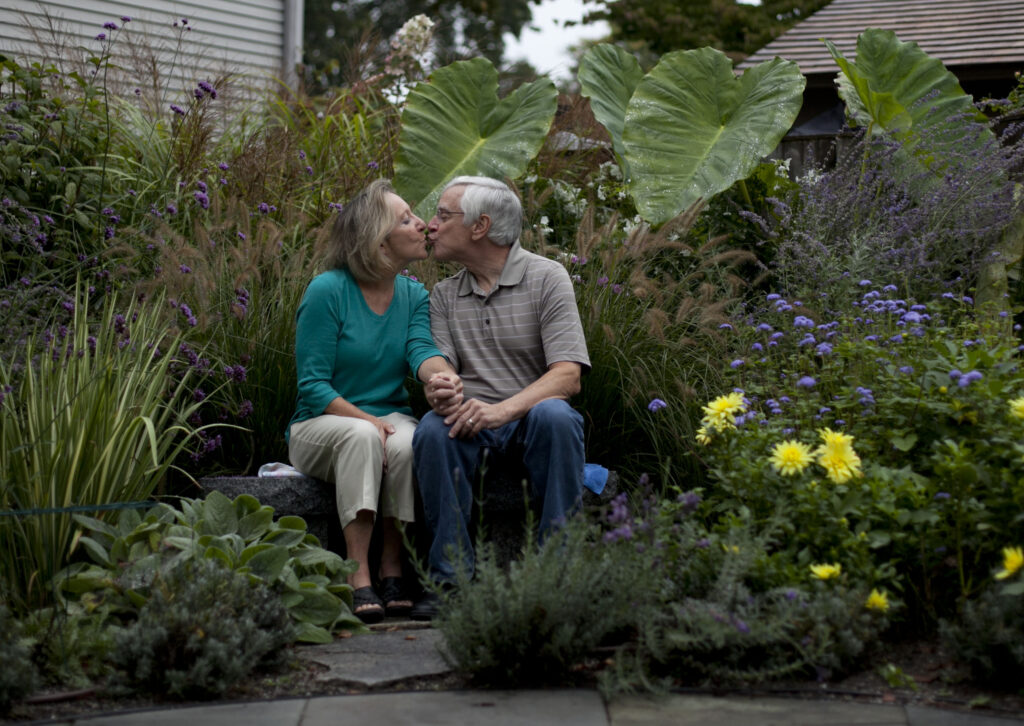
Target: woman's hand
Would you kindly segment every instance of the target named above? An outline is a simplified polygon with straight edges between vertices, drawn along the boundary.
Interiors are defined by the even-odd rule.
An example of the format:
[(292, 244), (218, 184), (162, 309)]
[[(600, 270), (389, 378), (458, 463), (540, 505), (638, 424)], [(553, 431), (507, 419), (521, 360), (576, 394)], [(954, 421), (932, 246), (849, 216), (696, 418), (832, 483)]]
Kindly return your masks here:
[(388, 436), (395, 433), (395, 427), (391, 424), (377, 417), (371, 417), (370, 422), (374, 424), (378, 431), (382, 447), (383, 455), (382, 459), (383, 463), (383, 472), (386, 473), (388, 469), (386, 442)]
[(425, 397), (432, 410), (440, 416), (446, 416), (454, 413), (463, 402), (463, 385), (460, 377), (454, 372), (434, 373), (424, 386)]

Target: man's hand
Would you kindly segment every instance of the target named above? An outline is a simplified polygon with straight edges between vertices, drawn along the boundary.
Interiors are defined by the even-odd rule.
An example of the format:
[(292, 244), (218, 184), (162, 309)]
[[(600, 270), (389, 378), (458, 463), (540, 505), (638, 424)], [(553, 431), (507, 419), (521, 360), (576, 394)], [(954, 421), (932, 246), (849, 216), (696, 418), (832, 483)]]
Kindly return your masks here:
[(449, 438), (471, 438), (484, 429), (496, 429), (512, 420), (505, 412), (505, 407), (500, 404), (488, 404), (476, 399), (471, 398), (464, 401), (456, 412), (445, 418), (445, 424), (450, 426)]
[(460, 377), (451, 371), (433, 374), (424, 386), (425, 397), (432, 410), (440, 416), (448, 416), (455, 412), (463, 402), (463, 385)]

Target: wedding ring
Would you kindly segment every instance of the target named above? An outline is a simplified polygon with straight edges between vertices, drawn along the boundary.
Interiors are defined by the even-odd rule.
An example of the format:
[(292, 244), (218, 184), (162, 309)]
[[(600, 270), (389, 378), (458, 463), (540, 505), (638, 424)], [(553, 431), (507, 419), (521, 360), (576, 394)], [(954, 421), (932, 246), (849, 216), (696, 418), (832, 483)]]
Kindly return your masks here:
[(468, 422), (471, 426), (473, 423), (473, 419), (469, 417)]

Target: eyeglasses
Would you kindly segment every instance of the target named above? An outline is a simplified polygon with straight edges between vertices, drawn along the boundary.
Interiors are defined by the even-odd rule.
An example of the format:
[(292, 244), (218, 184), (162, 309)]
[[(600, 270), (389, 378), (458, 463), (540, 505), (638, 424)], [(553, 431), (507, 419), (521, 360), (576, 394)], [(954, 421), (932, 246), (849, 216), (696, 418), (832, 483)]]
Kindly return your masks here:
[(464, 215), (464, 212), (456, 212), (445, 209), (439, 206), (436, 211), (436, 215), (439, 221), (443, 223), (455, 216), (459, 216)]

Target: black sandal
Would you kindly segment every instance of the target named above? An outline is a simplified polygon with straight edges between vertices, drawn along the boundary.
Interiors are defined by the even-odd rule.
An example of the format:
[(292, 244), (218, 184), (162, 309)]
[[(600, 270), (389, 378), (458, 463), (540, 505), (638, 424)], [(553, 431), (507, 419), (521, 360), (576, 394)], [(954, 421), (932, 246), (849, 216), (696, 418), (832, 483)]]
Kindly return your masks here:
[[(385, 613), (382, 601), (372, 587), (367, 586), (353, 590), (353, 614), (366, 624), (371, 624), (380, 622), (383, 618)], [(364, 606), (371, 606), (361, 610), (357, 609)]]
[[(380, 583), (381, 598), (384, 603), (386, 615), (390, 617), (401, 616), (407, 616), (412, 608), (412, 599), (406, 590), (403, 578), (399, 577), (383, 577)], [(408, 601), (409, 605), (391, 605), (399, 601)]]

